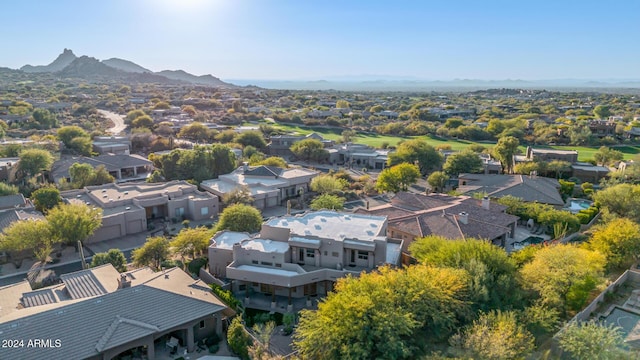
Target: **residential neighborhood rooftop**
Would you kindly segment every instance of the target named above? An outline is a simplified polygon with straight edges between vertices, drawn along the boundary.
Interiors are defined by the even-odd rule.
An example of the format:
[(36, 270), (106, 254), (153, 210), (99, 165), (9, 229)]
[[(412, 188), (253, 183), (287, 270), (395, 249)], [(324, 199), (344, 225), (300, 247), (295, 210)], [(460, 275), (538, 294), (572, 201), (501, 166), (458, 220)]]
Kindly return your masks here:
[(384, 235), (386, 218), (381, 216), (374, 216), (342, 213), (330, 211), (317, 211), (294, 216), (288, 216), (271, 219), (266, 222), (266, 225), (290, 229), (292, 234), (304, 236), (316, 236), (326, 238), (332, 238), (338, 240), (353, 239), (373, 241), (378, 237)]

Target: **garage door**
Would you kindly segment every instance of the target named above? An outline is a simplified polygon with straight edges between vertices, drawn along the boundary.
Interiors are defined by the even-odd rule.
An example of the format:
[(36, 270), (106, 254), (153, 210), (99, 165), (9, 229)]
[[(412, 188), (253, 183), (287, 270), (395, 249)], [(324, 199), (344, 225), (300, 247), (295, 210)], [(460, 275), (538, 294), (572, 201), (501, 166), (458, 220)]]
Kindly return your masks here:
[(122, 236), (121, 231), (120, 225), (110, 225), (112, 226), (102, 227), (97, 230), (92, 238), (94, 241), (100, 241), (112, 239), (117, 238)]
[(271, 198), (267, 198), (267, 207), (277, 206), (278, 204), (277, 197), (269, 197)]
[(127, 234), (133, 234), (138, 233), (143, 231), (142, 225), (142, 221), (143, 220), (139, 219), (137, 220), (129, 221), (127, 224)]

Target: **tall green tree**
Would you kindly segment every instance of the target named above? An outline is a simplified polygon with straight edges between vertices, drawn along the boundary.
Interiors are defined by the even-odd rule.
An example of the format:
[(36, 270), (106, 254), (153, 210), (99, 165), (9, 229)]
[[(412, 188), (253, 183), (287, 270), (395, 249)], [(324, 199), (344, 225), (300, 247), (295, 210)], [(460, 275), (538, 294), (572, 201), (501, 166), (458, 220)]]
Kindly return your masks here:
[(97, 253), (92, 257), (92, 261), (89, 267), (95, 267), (106, 264), (112, 264), (116, 270), (120, 272), (124, 272), (127, 271), (127, 263), (126, 258), (123, 253), (120, 249), (109, 249), (107, 252)]
[(445, 162), (443, 166), (443, 170), (450, 175), (456, 176), (462, 173), (477, 173), (482, 171), (483, 167), (483, 163), (478, 154), (474, 152), (469, 150), (464, 151), (455, 153), (450, 155)]
[(183, 258), (187, 257), (191, 257), (191, 259), (195, 259), (199, 255), (205, 252), (209, 245), (209, 241), (213, 234), (213, 231), (203, 227), (198, 227), (194, 228), (183, 228), (170, 243), (170, 246), (174, 253), (180, 254)]
[(60, 204), (62, 200), (59, 190), (53, 186), (46, 186), (38, 189), (31, 194), (31, 198), (37, 210), (46, 214), (49, 210)]
[(580, 360), (596, 359), (603, 360), (619, 360), (632, 358), (632, 354), (628, 352), (622, 333), (622, 329), (613, 325), (607, 326), (601, 325), (593, 321), (588, 322), (570, 322), (558, 335), (559, 344), (561, 349), (570, 354), (573, 359)]
[(257, 149), (262, 150), (266, 149), (267, 144), (261, 132), (257, 131), (247, 131), (238, 135), (235, 139), (236, 142), (241, 144), (246, 147), (247, 146), (252, 146)]
[(259, 210), (251, 206), (242, 204), (234, 204), (224, 209), (220, 216), (219, 221), (216, 227), (216, 231), (228, 230), (233, 231), (254, 233), (260, 230), (262, 223), (262, 216)]
[(449, 180), (449, 176), (444, 172), (440, 171), (436, 171), (432, 173), (431, 173), (427, 179), (428, 184), (432, 187), (434, 191), (438, 192), (442, 192), (444, 189), (448, 180)]
[(431, 171), (439, 169), (443, 162), (443, 156), (432, 146), (427, 144), (424, 140), (417, 139), (413, 139), (402, 142), (397, 148), (395, 153), (390, 154), (388, 161), (388, 165), (391, 166), (399, 164), (403, 162), (413, 164), (417, 161), (421, 175), (425, 175)]
[(624, 218), (620, 218), (612, 220), (593, 229), (588, 244), (590, 248), (599, 252), (606, 256), (608, 265), (614, 268), (625, 265), (629, 265), (640, 257), (640, 225), (630, 219)]
[(601, 146), (598, 150), (594, 155), (595, 161), (599, 164), (605, 166), (609, 165), (624, 158), (624, 154), (620, 151), (610, 148), (606, 146)]
[(241, 317), (235, 317), (229, 326), (227, 333), (227, 339), (230, 349), (243, 360), (249, 360), (248, 348), (252, 343), (251, 339), (244, 328), (244, 326), (242, 323)]
[(30, 178), (45, 170), (49, 170), (54, 160), (52, 155), (48, 151), (40, 149), (28, 149), (21, 152), (19, 158), (18, 169), (23, 175), (23, 177)]
[(302, 160), (311, 161), (320, 161), (326, 159), (328, 156), (328, 152), (324, 148), (324, 146), (320, 140), (308, 138), (294, 143), (290, 148), (293, 154), (298, 158)]
[(605, 105), (597, 105), (593, 110), (593, 114), (599, 119), (607, 119), (611, 114), (610, 107)]
[(519, 140), (512, 136), (507, 136), (499, 139), (497, 143), (492, 150), (493, 156), (500, 161), (506, 173), (511, 174), (513, 169), (514, 161), (513, 157), (518, 153)]
[(420, 177), (420, 172), (418, 166), (407, 163), (403, 163), (384, 169), (377, 178), (376, 188), (381, 191), (388, 191), (393, 192), (406, 191), (410, 185), (415, 184)]
[(460, 334), (454, 335), (450, 341), (454, 347), (460, 349), (463, 355), (472, 359), (507, 360), (525, 359), (532, 353), (535, 348), (533, 336), (519, 320), (515, 312), (508, 311), (504, 312), (498, 311), (493, 311), (483, 314)]
[(241, 204), (250, 205), (254, 202), (254, 198), (251, 195), (250, 189), (246, 186), (242, 186), (234, 189), (230, 192), (226, 193), (223, 197), (223, 203), (226, 205)]
[(156, 270), (160, 269), (162, 262), (168, 258), (170, 254), (170, 248), (169, 241), (164, 237), (159, 236), (155, 237), (149, 237), (143, 246), (132, 251), (132, 261), (135, 266), (149, 266)]
[(98, 208), (92, 208), (84, 204), (78, 203), (73, 203), (69, 204), (61, 204), (49, 210), (46, 218), (50, 226), (52, 235), (59, 241), (71, 245), (77, 245), (78, 241), (83, 242), (93, 234), (102, 224), (102, 209)]
[(334, 176), (327, 174), (325, 175), (320, 175), (313, 178), (310, 183), (310, 187), (312, 191), (317, 192), (321, 194), (336, 194), (344, 190), (348, 185), (347, 181), (343, 179), (334, 177)]
[(496, 309), (506, 309), (519, 308), (523, 306), (520, 286), (517, 281), (517, 272), (514, 264), (503, 249), (483, 240), (469, 239), (464, 240), (460, 239), (453, 240), (439, 236), (428, 236), (417, 240), (410, 244), (409, 251), (419, 262), (433, 266), (462, 269), (469, 274), (470, 300), (474, 309), (485, 311)]
[(601, 205), (601, 209), (603, 209), (610, 214), (621, 217), (626, 217), (640, 223), (640, 185), (622, 184), (617, 184), (619, 185), (610, 186), (598, 191), (594, 195), (594, 200)]
[(598, 252), (583, 249), (572, 245), (559, 244), (542, 248), (535, 253), (532, 260), (523, 266), (520, 271), (524, 287), (536, 291), (540, 298), (541, 303), (548, 307), (556, 308), (564, 315), (570, 310), (580, 310), (590, 294), (602, 281), (603, 270), (606, 263), (605, 257)]
[(294, 336), (294, 346), (304, 358), (323, 360), (328, 359), (411, 359), (429, 348), (430, 343), (447, 338), (457, 326), (460, 315), (467, 311), (466, 298), (468, 281), (463, 271), (452, 269), (440, 269), (419, 265), (401, 269), (381, 268), (373, 273), (362, 273), (359, 278), (349, 277), (338, 279), (334, 292), (329, 293), (326, 299), (318, 304), (318, 311), (306, 310), (301, 311), (299, 325)]
[(56, 115), (52, 114), (49, 110), (40, 108), (34, 110), (32, 114), (33, 121), (37, 124), (37, 128), (42, 129), (50, 129), (58, 126), (58, 121)]
[(311, 209), (316, 210), (326, 209), (339, 211), (344, 209), (344, 205), (345, 199), (341, 197), (334, 195), (327, 194), (323, 194), (314, 198), (311, 203), (310, 206)]

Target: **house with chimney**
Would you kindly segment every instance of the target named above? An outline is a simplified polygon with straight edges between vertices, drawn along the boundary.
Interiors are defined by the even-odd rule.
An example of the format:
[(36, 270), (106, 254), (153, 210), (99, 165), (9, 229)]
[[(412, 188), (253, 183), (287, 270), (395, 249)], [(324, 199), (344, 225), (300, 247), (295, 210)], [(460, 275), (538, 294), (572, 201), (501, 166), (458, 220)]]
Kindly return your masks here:
[[(189, 352), (195, 351), (197, 342), (215, 335), (222, 337), (223, 323), (235, 313), (213, 294), (209, 286), (200, 280), (195, 280), (178, 267), (158, 272), (145, 268), (119, 273), (111, 264), (61, 275), (61, 283), (33, 291), (27, 280), (0, 288), (0, 333), (3, 339), (20, 339), (24, 341), (24, 346), (0, 348), (0, 359), (79, 359), (102, 360), (129, 358), (143, 358), (147, 359), (166, 358), (169, 346), (177, 346)], [(52, 342), (46, 346), (28, 346), (27, 342), (33, 339)]]
[(260, 165), (262, 166), (251, 167), (245, 164), (229, 174), (221, 175), (216, 179), (212, 179), (201, 182), (200, 187), (204, 190), (216, 196), (221, 200), (226, 194), (238, 189), (247, 189), (250, 193), (254, 200), (252, 205), (259, 209), (263, 209), (275, 206), (280, 206), (284, 205), (287, 199), (293, 198), (309, 191), (309, 186), (312, 179), (320, 173), (317, 171), (299, 167), (283, 168)]
[(403, 240), (403, 252), (408, 252), (408, 246), (416, 239), (431, 235), (441, 236), (453, 240), (471, 238), (487, 240), (498, 246), (504, 247), (509, 239), (514, 239), (518, 217), (505, 213), (506, 207), (493, 202), (487, 197), (481, 200), (465, 196), (451, 196), (440, 194), (433, 194), (427, 195), (405, 192), (399, 192), (392, 198), (390, 203), (371, 208), (362, 208), (355, 210), (356, 214), (379, 216), (386, 217), (388, 221), (387, 234), (389, 238)]
[(480, 193), (485, 195), (492, 199), (500, 198), (509, 195), (519, 198), (526, 202), (536, 202), (551, 205), (560, 208), (565, 204), (559, 191), (560, 187), (558, 180), (534, 175), (482, 174), (460, 174), (458, 178), (458, 184), (457, 191), (464, 195), (471, 196), (475, 194)]

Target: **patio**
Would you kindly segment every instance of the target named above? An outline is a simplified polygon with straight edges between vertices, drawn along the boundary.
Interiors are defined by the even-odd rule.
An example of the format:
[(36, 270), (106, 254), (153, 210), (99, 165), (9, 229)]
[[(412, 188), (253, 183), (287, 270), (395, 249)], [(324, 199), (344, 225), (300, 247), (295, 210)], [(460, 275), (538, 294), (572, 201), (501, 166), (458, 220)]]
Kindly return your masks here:
[(534, 231), (533, 232), (524, 226), (517, 226), (515, 230), (514, 238), (512, 239), (508, 238), (505, 246), (505, 250), (509, 253), (520, 249), (514, 247), (514, 244), (521, 243), (526, 240), (530, 238), (541, 238), (543, 242), (551, 239), (551, 237), (545, 233), (541, 233)]

